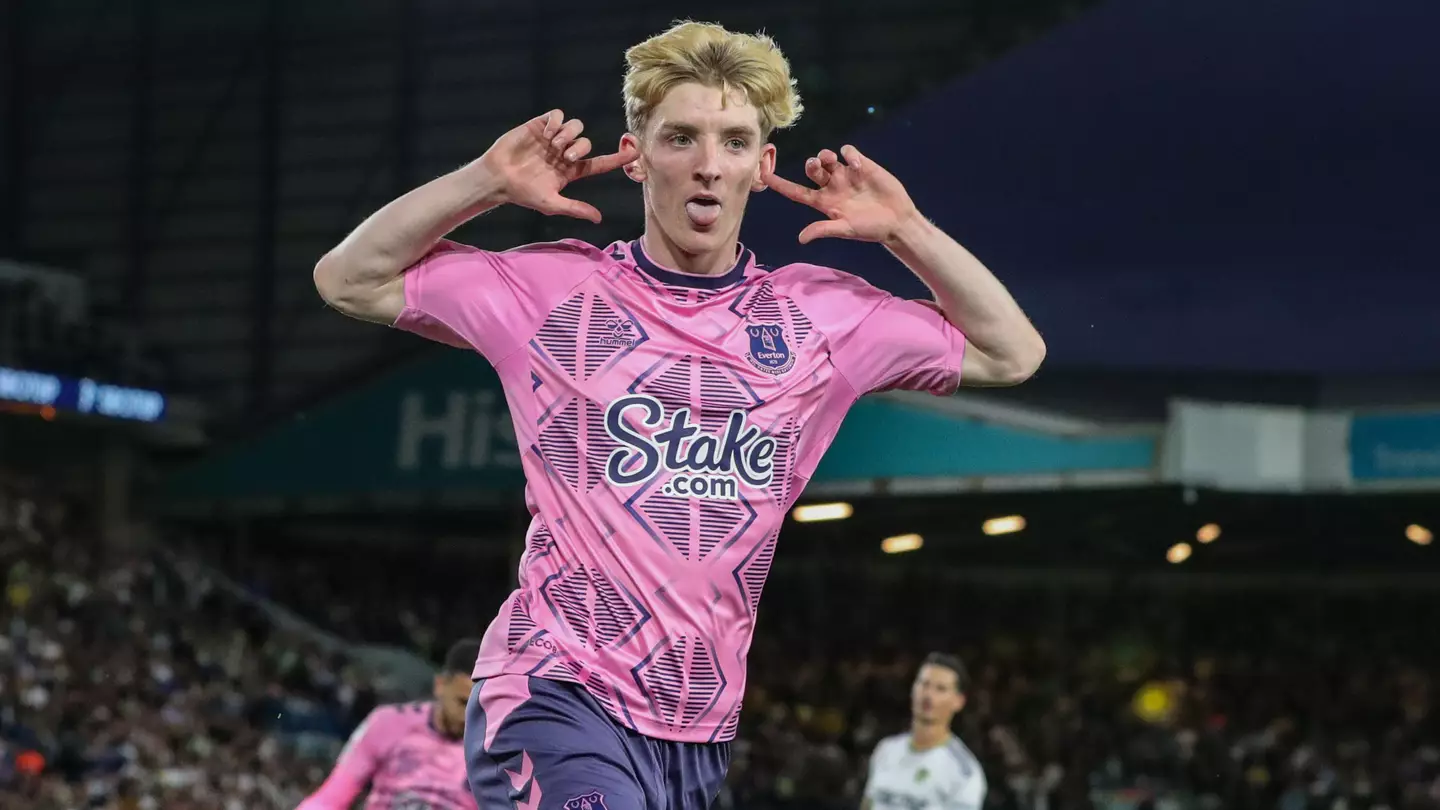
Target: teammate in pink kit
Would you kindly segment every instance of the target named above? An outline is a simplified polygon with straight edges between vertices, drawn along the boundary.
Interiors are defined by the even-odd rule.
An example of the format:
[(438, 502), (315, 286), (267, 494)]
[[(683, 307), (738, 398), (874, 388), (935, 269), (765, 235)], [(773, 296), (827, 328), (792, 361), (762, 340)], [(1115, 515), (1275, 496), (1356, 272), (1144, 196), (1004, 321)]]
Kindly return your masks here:
[[(722, 784), (739, 715), (757, 606), (781, 525), (853, 403), (867, 392), (900, 388), (950, 394), (959, 385), (1010, 385), (1030, 377), (1044, 357), (1044, 343), (1010, 295), (979, 261), (919, 214), (898, 180), (853, 147), (819, 153), (805, 164), (810, 187), (777, 177), (770, 132), (794, 123), (802, 108), (787, 63), (770, 39), (685, 22), (628, 50), (624, 92), (627, 126), (616, 153), (593, 157), (581, 123), (552, 110), (504, 134), (479, 160), (394, 200), (319, 261), (314, 281), (325, 300), (344, 313), (481, 353), (499, 371), (523, 456), (532, 521), (516, 589), (481, 641), (466, 729), (467, 775), (481, 808), (609, 810), (707, 808)], [(800, 242), (831, 236), (882, 243), (934, 290), (935, 302), (900, 300), (838, 270), (810, 264), (765, 267), (737, 241), (747, 197), (768, 187), (826, 215), (800, 232)], [(443, 239), (456, 226), (500, 204), (599, 221), (597, 209), (560, 194), (570, 181), (622, 168), (642, 188), (646, 226), (641, 238), (600, 247), (573, 240), (490, 253)]]
[(475, 800), (468, 786), (463, 739), (467, 701), (472, 687), (470, 673), (480, 644), (473, 640), (463, 640), (450, 647), (441, 672), (435, 677), (433, 701), (387, 705), (375, 708), (351, 736), (333, 770), (321, 787), (298, 806), (297, 810), (350, 810), (355, 799), (369, 786), (365, 810), (475, 810)]

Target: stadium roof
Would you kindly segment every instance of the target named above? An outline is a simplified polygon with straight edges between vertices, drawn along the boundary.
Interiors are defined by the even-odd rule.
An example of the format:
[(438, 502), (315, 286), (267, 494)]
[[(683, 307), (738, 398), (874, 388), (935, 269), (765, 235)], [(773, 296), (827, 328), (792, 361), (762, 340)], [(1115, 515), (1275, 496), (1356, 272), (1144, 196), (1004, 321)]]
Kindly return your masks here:
[[(1440, 23), (1440, 4), (1429, 0), (1281, 0), (1260, 4), (1244, 0), (1116, 1), (858, 133), (853, 142), (902, 177), (926, 213), (972, 248), (1004, 278), (1048, 338), (1051, 368), (1180, 369), (1317, 374), (1438, 370), (1440, 355), (1418, 347), (1440, 345), (1440, 320), (1430, 313), (1440, 293), (1436, 262), (1433, 181), (1440, 174), (1440, 51), (1429, 42)], [(814, 214), (767, 193), (754, 200), (744, 239), (772, 265), (801, 258), (851, 269), (900, 294), (925, 295), (917, 281), (875, 247), (830, 241), (800, 249), (793, 237)], [(798, 160), (782, 160), (782, 173), (799, 176)]]

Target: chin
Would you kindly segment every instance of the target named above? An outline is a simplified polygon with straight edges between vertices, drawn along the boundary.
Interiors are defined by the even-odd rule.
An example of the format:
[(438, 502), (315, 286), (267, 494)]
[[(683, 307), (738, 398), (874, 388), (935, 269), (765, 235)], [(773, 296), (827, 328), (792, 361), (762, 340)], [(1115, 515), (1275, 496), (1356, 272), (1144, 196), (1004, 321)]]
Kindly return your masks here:
[(720, 221), (704, 230), (699, 230), (694, 227), (686, 216), (682, 213), (680, 218), (665, 230), (666, 236), (679, 250), (692, 255), (710, 252), (724, 246), (728, 230)]

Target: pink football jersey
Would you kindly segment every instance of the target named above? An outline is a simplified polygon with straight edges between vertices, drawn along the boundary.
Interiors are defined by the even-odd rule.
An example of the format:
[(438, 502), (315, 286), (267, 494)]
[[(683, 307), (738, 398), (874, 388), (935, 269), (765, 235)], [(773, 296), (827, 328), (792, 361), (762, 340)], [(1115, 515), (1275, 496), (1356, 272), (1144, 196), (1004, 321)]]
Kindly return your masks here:
[(736, 730), (758, 601), (786, 512), (801, 492), (853, 403), (866, 392), (900, 388), (948, 394), (958, 385), (965, 340), (933, 304), (898, 299), (849, 274), (805, 263), (765, 269), (742, 246), (733, 269), (721, 276), (697, 277), (660, 267), (646, 256), (639, 241), (599, 247), (570, 239), (495, 253), (444, 241), (405, 275), (405, 308), (394, 325), (438, 341), (477, 350), (499, 371), (521, 450), (532, 520), (515, 590), (483, 639), (474, 675), (524, 674), (579, 683), (621, 724), (654, 738), (689, 742), (728, 741)]
[(330, 775), (320, 789), (301, 803), (297, 810), (347, 810), (368, 784), (370, 791), (364, 806), (368, 810), (475, 810), (476, 805), (468, 784), (462, 740), (441, 735), (430, 722), (434, 704), (427, 702), (379, 706), (375, 709), (352, 735)]

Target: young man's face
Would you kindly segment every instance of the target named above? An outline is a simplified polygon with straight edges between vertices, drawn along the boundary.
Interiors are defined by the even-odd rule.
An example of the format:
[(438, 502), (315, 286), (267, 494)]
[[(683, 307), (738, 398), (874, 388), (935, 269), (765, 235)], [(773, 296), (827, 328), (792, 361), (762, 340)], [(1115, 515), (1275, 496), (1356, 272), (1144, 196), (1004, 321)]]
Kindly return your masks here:
[(924, 723), (935, 723), (948, 726), (955, 715), (965, 706), (965, 696), (959, 691), (957, 673), (947, 667), (926, 663), (920, 669), (912, 686), (912, 712), (914, 719)]
[(763, 189), (762, 171), (774, 170), (775, 147), (761, 140), (758, 112), (737, 89), (731, 91), (722, 108), (722, 90), (692, 82), (675, 86), (654, 109), (642, 138), (627, 133), (624, 137), (639, 148), (642, 156), (626, 169), (632, 178), (643, 182), (648, 226), (657, 226), (668, 241), (681, 252), (693, 255), (728, 249), (737, 238), (749, 193)]
[(466, 710), (472, 686), (469, 674), (457, 673), (437, 675), (434, 682), (435, 718), (438, 730), (447, 736), (459, 738), (464, 735)]

